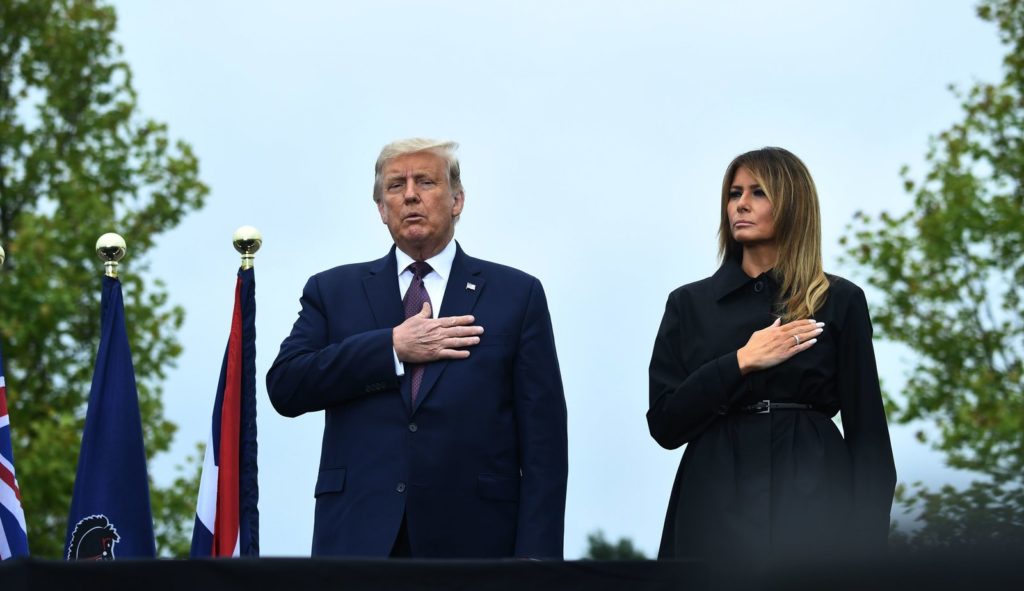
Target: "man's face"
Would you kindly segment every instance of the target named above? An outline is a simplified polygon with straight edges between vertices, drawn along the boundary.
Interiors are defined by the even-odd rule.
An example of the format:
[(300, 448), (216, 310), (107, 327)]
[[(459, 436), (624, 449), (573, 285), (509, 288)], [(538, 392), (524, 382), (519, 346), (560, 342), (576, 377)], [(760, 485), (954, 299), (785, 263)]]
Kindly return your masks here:
[(397, 157), (387, 162), (383, 170), (382, 181), (382, 197), (378, 207), (383, 223), (387, 225), (394, 241), (401, 250), (418, 261), (436, 255), (453, 238), (455, 218), (461, 213), (464, 197), (460, 190), (453, 195), (449, 184), (447, 167), (443, 158), (430, 152), (418, 152)]

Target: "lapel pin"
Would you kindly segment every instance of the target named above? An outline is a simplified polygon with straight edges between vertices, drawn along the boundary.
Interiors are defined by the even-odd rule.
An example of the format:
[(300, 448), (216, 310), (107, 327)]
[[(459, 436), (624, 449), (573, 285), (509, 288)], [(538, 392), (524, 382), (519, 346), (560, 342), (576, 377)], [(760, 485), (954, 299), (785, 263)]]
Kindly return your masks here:
[(474, 291), (476, 290), (476, 286), (474, 283), (468, 282), (466, 285), (466, 289), (469, 291)]

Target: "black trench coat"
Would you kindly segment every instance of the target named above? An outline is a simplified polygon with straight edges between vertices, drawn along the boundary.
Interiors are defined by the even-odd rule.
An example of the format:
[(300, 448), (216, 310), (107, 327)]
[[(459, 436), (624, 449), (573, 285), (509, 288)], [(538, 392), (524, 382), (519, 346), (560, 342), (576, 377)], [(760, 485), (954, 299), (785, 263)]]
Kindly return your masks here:
[[(669, 499), (659, 558), (696, 557), (729, 561), (741, 560), (851, 558), (851, 553), (884, 551), (896, 475), (872, 346), (872, 329), (863, 291), (851, 282), (829, 274), (828, 298), (814, 318), (826, 324), (815, 345), (777, 366), (741, 376), (736, 354), (754, 332), (774, 322), (778, 286), (769, 273), (750, 279), (736, 260), (727, 260), (712, 277), (678, 288), (670, 294), (650, 362), (650, 405), (647, 418), (652, 437), (669, 450), (687, 444)], [(764, 414), (736, 414), (736, 409), (763, 400), (812, 404), (814, 410), (779, 410)], [(840, 411), (845, 439), (831, 418)]]

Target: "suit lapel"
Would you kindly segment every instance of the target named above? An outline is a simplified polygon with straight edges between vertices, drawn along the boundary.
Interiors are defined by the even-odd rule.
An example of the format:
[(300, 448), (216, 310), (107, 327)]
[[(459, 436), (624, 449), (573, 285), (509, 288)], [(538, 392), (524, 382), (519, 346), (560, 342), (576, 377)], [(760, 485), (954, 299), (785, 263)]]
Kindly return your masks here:
[[(372, 264), (369, 273), (363, 280), (364, 290), (377, 328), (392, 328), (402, 323), (405, 315), (398, 283), (397, 266), (394, 245), (388, 255)], [(410, 406), (411, 394), (408, 380), (403, 379), (401, 383), (401, 393), (407, 410)]]
[(392, 327), (396, 326), (404, 321), (404, 313), (398, 284), (397, 267), (394, 246), (388, 255), (374, 262), (370, 268), (370, 272), (363, 280), (364, 289), (376, 324), (379, 328)]
[[(461, 316), (471, 314), (486, 282), (480, 275), (481, 270), (476, 260), (466, 255), (456, 242), (456, 253), (441, 305), (436, 317)], [(417, 397), (415, 411), (432, 391), (437, 381), (451, 360), (442, 360), (428, 364), (425, 369), (423, 379)]]

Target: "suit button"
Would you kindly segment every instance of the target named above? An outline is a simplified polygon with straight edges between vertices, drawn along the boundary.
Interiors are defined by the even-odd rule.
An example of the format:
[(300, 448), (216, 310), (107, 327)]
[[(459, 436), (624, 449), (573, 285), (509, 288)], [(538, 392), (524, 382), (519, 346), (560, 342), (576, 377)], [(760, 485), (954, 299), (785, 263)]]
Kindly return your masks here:
[(757, 281), (754, 285), (754, 291), (758, 293), (759, 293), (764, 289), (764, 285), (763, 281)]
[(407, 485), (403, 482), (399, 482), (396, 487), (396, 492), (400, 493), (404, 493), (406, 489)]
[(414, 423), (410, 423), (408, 426), (409, 431), (414, 433), (418, 431), (418, 426)]

